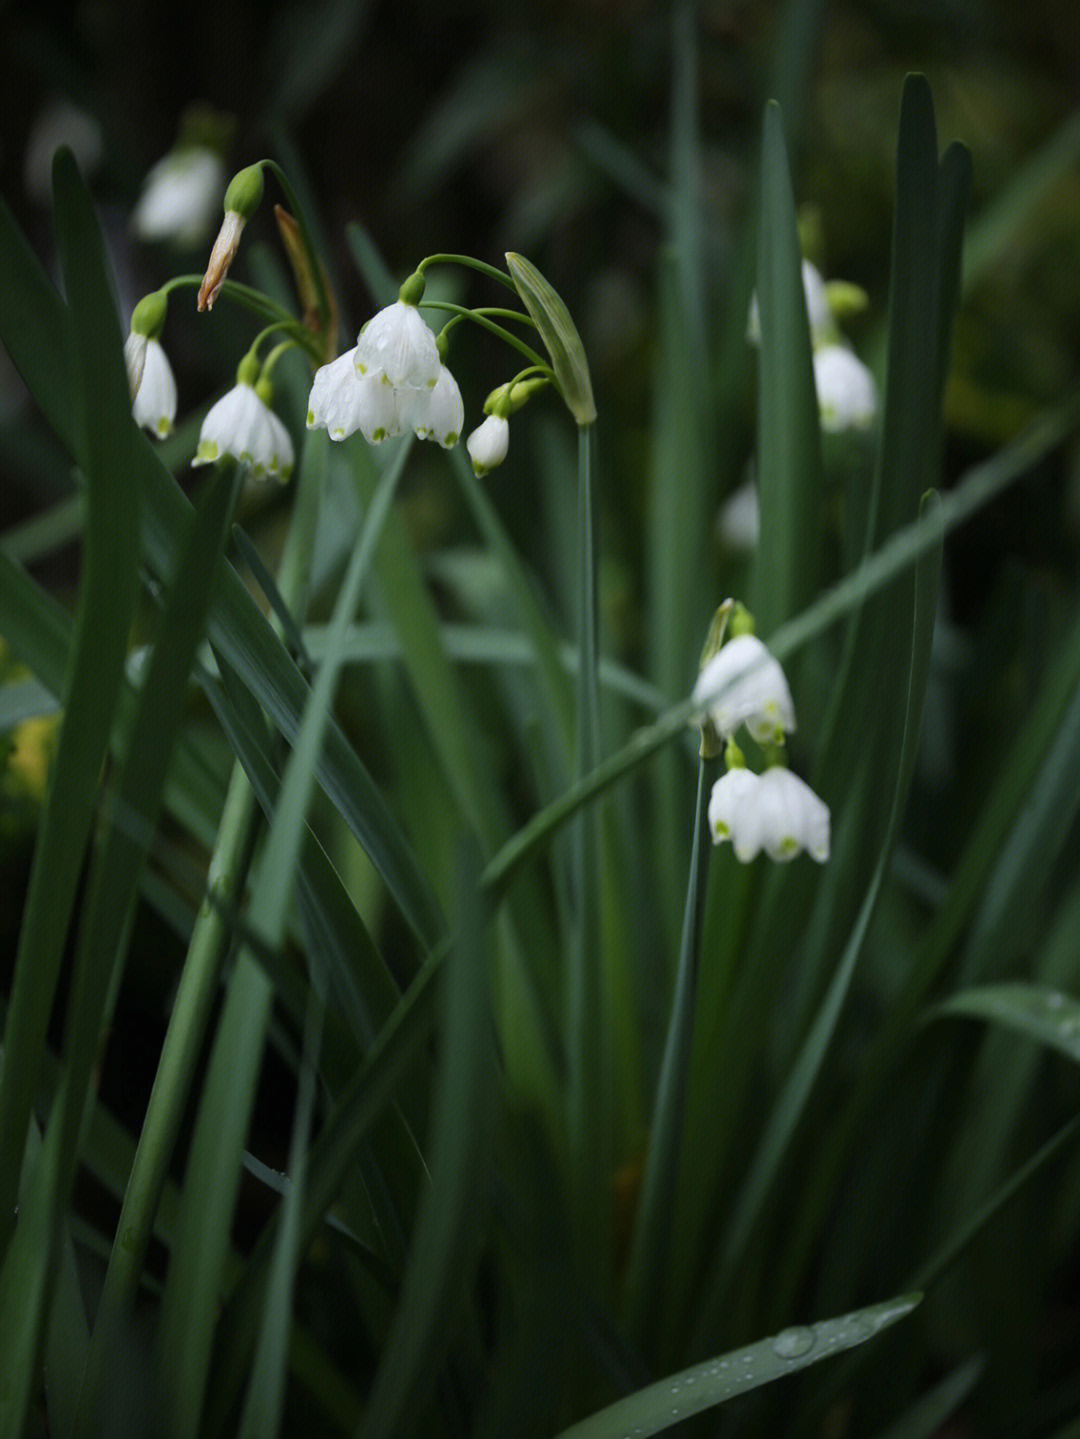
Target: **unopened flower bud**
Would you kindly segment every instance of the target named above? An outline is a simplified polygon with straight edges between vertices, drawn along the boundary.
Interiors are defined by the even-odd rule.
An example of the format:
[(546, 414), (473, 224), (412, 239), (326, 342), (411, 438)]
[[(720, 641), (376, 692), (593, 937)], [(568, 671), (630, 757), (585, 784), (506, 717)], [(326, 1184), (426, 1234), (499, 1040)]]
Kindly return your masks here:
[(198, 293), (198, 308), (201, 312), (212, 308), (237, 251), (241, 234), (246, 222), (255, 212), (262, 198), (264, 185), (261, 165), (252, 165), (238, 172), (228, 186), (224, 203), (224, 219), (214, 244), (203, 281)]

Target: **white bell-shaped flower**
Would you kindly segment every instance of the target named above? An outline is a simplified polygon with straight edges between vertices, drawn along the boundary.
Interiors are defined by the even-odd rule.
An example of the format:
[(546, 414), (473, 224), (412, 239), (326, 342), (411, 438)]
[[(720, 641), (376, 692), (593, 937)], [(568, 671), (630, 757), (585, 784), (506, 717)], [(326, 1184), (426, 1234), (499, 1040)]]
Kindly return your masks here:
[(225, 168), (221, 158), (214, 150), (202, 145), (188, 145), (175, 149), (155, 164), (148, 173), (142, 193), (132, 215), (132, 227), (139, 238), (149, 241), (168, 239), (184, 246), (196, 246), (205, 240), (219, 213), (225, 186)]
[(787, 862), (804, 850), (819, 864), (827, 861), (830, 850), (830, 810), (803, 780), (782, 766), (768, 769), (736, 798), (725, 818), (729, 828), (735, 856), (741, 862), (749, 862), (762, 850), (774, 861)]
[(377, 374), (383, 376), (391, 387), (422, 391), (432, 390), (439, 379), (441, 363), (434, 335), (416, 306), (398, 300), (380, 311), (366, 323), (359, 334), (354, 352), (354, 362), (359, 375)]
[(419, 402), (414, 411), (412, 421), (415, 432), (419, 438), (436, 440), (443, 448), (452, 448), (459, 441), (464, 419), (464, 408), (459, 388), (448, 368), (443, 363), (435, 386), (427, 395), (426, 401)]
[(719, 736), (728, 740), (743, 723), (758, 744), (783, 743), (784, 735), (796, 728), (793, 700), (781, 666), (756, 636), (745, 634), (730, 639), (700, 672), (694, 688), (694, 697), (706, 710)]
[(177, 388), (171, 367), (160, 341), (132, 331), (125, 342), (124, 353), (133, 403), (133, 413), (136, 423), (149, 431), (157, 438), (165, 438), (173, 429), (177, 407)]
[(866, 430), (872, 426), (878, 411), (878, 393), (872, 374), (853, 352), (842, 345), (830, 344), (816, 350), (813, 356), (814, 374), (822, 428), (827, 431)]
[(476, 475), (481, 477), (503, 462), (508, 451), (509, 423), (503, 416), (490, 415), (467, 437), (467, 447)]
[(708, 809), (708, 819), (713, 841), (718, 844), (731, 839), (740, 805), (756, 787), (759, 781), (758, 775), (742, 765), (727, 771), (713, 786)]
[(350, 350), (335, 360), (319, 368), (315, 373), (309, 398), (306, 422), (309, 429), (326, 428), (332, 440), (342, 440), (361, 427), (361, 381), (354, 364), (355, 350)]
[(212, 406), (202, 424), (194, 465), (207, 464), (229, 454), (248, 467), (255, 479), (273, 477), (286, 481), (294, 464), (294, 453), (289, 431), (250, 384), (239, 382)]

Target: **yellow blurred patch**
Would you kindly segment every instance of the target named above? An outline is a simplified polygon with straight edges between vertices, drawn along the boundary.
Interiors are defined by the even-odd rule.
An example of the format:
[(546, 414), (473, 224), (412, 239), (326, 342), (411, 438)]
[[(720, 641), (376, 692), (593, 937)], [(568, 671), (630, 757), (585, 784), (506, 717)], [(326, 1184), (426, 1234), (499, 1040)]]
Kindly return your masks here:
[(60, 713), (24, 720), (13, 733), (14, 748), (8, 759), (9, 774), (20, 782), (20, 788), (37, 800), (43, 799), (50, 764), (56, 750), (56, 736), (60, 719)]

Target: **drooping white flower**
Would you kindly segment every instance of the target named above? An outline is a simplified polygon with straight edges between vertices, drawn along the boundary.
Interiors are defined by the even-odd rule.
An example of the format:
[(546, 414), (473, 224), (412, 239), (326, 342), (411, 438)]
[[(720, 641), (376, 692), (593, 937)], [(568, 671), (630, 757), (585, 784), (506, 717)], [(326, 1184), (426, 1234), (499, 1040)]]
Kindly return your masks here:
[(65, 144), (71, 149), (83, 178), (89, 178), (99, 166), (104, 147), (101, 127), (93, 116), (65, 99), (57, 99), (42, 109), (33, 123), (27, 143), (24, 165), (24, 179), (28, 193), (38, 202), (46, 202), (51, 192), (52, 159), (56, 149)]
[(251, 385), (241, 381), (211, 407), (202, 424), (194, 465), (207, 464), (229, 454), (249, 467), (254, 478), (275, 477), (286, 481), (294, 464), (294, 452), (288, 430)]
[(359, 375), (377, 374), (383, 376), (390, 387), (419, 391), (431, 391), (439, 379), (441, 364), (435, 337), (416, 306), (399, 300), (377, 312), (361, 329), (354, 352), (354, 362)]
[(452, 448), (459, 441), (464, 419), (464, 408), (459, 388), (448, 368), (443, 363), (435, 386), (428, 392), (426, 401), (418, 402), (413, 414), (412, 423), (418, 438), (436, 440), (443, 448)]
[[(835, 325), (827, 294), (825, 282), (816, 267), (809, 261), (804, 259), (802, 263), (802, 278), (812, 345), (816, 346), (835, 331)], [(761, 344), (760, 314), (756, 293), (751, 300), (746, 338), (753, 344)]]
[(132, 331), (125, 342), (124, 352), (133, 404), (133, 414), (137, 424), (159, 438), (165, 438), (172, 430), (177, 410), (177, 388), (171, 367), (163, 348), (157, 339)]
[(740, 805), (755, 788), (759, 780), (759, 776), (743, 765), (729, 770), (713, 784), (708, 811), (709, 825), (713, 840), (717, 844), (730, 840)]
[(401, 434), (411, 423), (420, 439), (435, 439), (445, 447), (453, 447), (460, 434), (464, 416), (460, 391), (449, 370), (443, 364), (434, 388), (417, 391), (410, 387), (394, 387), (383, 374), (370, 370), (362, 374), (357, 370), (355, 348), (316, 371), (309, 398), (307, 428), (326, 428), (332, 440), (342, 440), (359, 429), (371, 444)]
[(730, 771), (714, 787), (714, 792), (727, 781), (727, 789), (717, 806), (729, 831), (736, 859), (748, 863), (762, 850), (774, 861), (787, 862), (804, 850), (819, 864), (827, 861), (830, 849), (830, 810), (804, 781), (783, 766), (768, 769), (749, 784), (741, 781), (737, 789), (731, 782), (737, 771)]
[(342, 440), (361, 427), (361, 383), (354, 364), (355, 350), (350, 350), (333, 361), (320, 367), (315, 373), (309, 398), (306, 423), (308, 428), (326, 428), (332, 440)]
[(789, 688), (781, 666), (756, 636), (745, 634), (729, 639), (698, 674), (693, 697), (704, 706), (719, 736), (727, 740), (744, 722), (755, 741), (761, 744), (782, 742), (785, 734), (796, 728), (794, 708)]
[(132, 215), (132, 227), (139, 238), (148, 241), (169, 239), (182, 246), (194, 246), (203, 242), (211, 229), (225, 190), (225, 167), (217, 152), (204, 145), (185, 145), (170, 152), (153, 166), (147, 176), (142, 193)]
[(467, 438), (467, 447), (476, 475), (482, 476), (503, 462), (508, 451), (509, 431), (508, 421), (500, 415), (490, 415)]
[(852, 351), (841, 345), (830, 344), (816, 350), (812, 358), (822, 429), (831, 432), (868, 429), (873, 423), (878, 411), (877, 389), (871, 373)]

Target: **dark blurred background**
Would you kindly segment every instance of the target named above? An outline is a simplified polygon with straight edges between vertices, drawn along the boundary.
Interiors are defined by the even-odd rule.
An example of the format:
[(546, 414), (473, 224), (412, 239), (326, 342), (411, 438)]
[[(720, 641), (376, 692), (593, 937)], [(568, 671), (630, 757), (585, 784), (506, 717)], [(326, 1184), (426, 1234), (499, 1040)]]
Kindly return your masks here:
[[(55, 141), (68, 139), (82, 155), (110, 234), (124, 307), (176, 270), (200, 268), (210, 236), (188, 246), (139, 241), (128, 222), (150, 167), (185, 137), (209, 141), (231, 170), (269, 153), (283, 160), (312, 195), (348, 332), (372, 306), (348, 254), (346, 225), (359, 220), (399, 277), (431, 250), (465, 251), (494, 262), (510, 247), (533, 257), (565, 295), (583, 330), (604, 415), (620, 426), (625, 492), (633, 496), (648, 407), (650, 338), (672, 125), (672, 9), (646, 0), (593, 0), (529, 5), (353, 0), (151, 6), (97, 0), (41, 6), (20, 0), (4, 5), (0, 137), (0, 188), (45, 257), (48, 251), (47, 156)], [(794, 39), (795, 65), (805, 76), (785, 114), (797, 189), (823, 270), (866, 287), (873, 325), (884, 317), (896, 123), (903, 73), (923, 68), (932, 81), (942, 142), (961, 137), (974, 151), (973, 218), (995, 202), (1068, 121), (1079, 100), (1080, 29), (1069, 7), (1045, 0), (1020, 6), (971, 0), (826, 4)], [(994, 449), (1076, 379), (1080, 315), (1080, 185), (1075, 160), (1040, 197), (1019, 234), (969, 288), (958, 334), (947, 421), (953, 467)], [(697, 7), (701, 191), (723, 308), (736, 237), (751, 199), (761, 108), (777, 78), (776, 40), (790, 7), (760, 0), (706, 0)], [(220, 382), (200, 334), (171, 320), (168, 338), (184, 402), (203, 401)], [(1071, 524), (1006, 507), (998, 541), (1053, 559)], [(0, 504), (7, 521), (30, 501), (17, 482)], [(268, 212), (253, 227), (257, 238), (275, 241)]]

